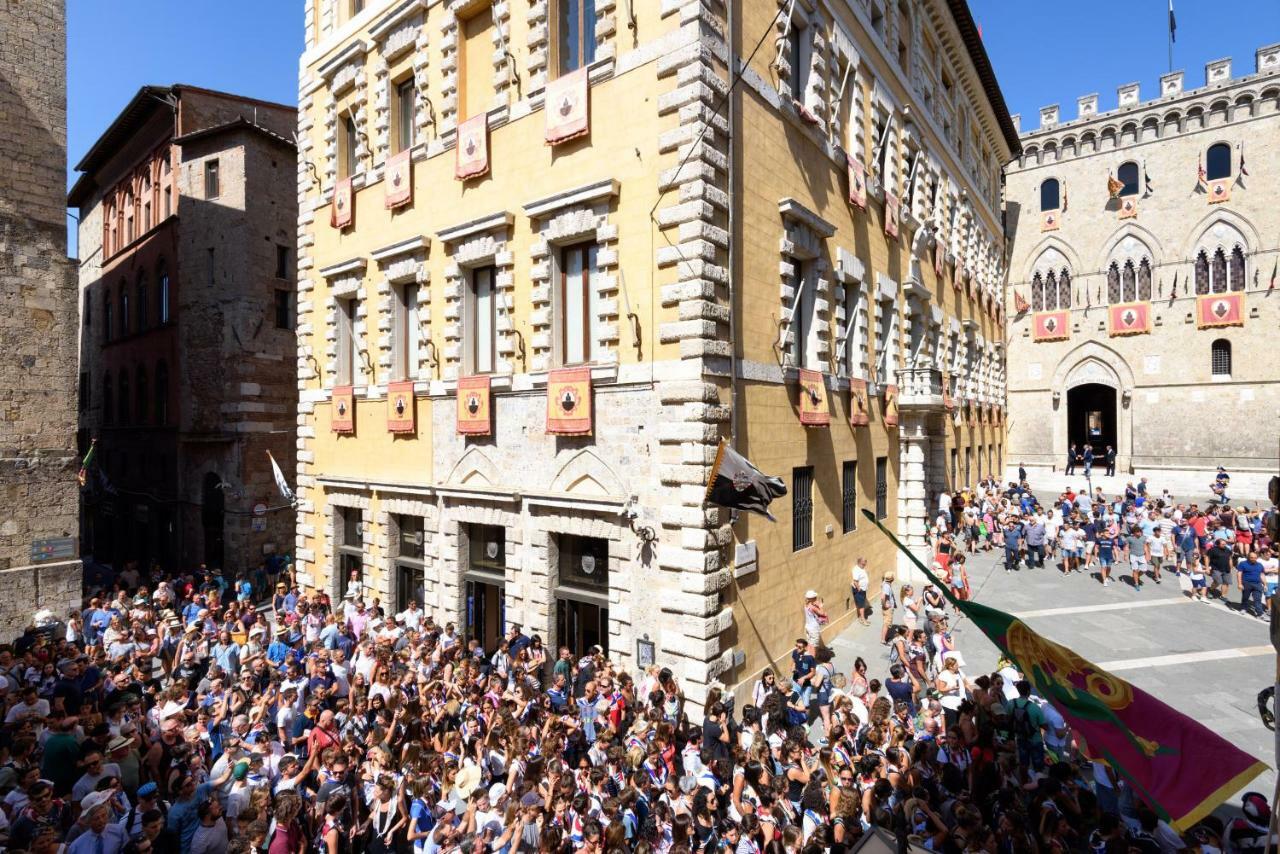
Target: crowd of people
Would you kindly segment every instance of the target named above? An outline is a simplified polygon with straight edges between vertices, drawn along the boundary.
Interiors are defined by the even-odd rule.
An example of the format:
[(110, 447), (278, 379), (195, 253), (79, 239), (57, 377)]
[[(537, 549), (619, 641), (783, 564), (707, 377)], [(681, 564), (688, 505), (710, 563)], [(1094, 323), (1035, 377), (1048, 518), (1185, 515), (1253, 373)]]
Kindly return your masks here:
[[(697, 704), (686, 697), (679, 674), (658, 665), (634, 674), (620, 668), (600, 649), (552, 649), (514, 624), (490, 650), (412, 603), (397, 613), (353, 584), (346, 599), (301, 590), (281, 571), (268, 602), (213, 572), (171, 577), (125, 569), (64, 620), (32, 630), (0, 650), (0, 848), (44, 854), (158, 854), (412, 852), (416, 854), (655, 852), (849, 852), (875, 827), (933, 852), (1151, 854), (1261, 850), (1267, 827), (1266, 799), (1246, 797), (1244, 818), (1225, 824), (1212, 816), (1180, 836), (1109, 767), (1082, 757), (1068, 725), (1007, 662), (991, 673), (971, 675), (951, 636), (946, 598), (934, 587), (896, 586), (892, 572), (884, 573), (878, 603), (885, 614), (883, 658), (839, 673), (821, 632), (828, 615), (813, 593), (788, 672), (766, 671), (741, 701), (713, 686)], [(1026, 488), (989, 485), (941, 505), (935, 532), (938, 563), (957, 596), (968, 596), (964, 557), (978, 549), (1005, 548), (1011, 562), (1038, 566), (1057, 549), (1072, 571), (1104, 566), (1098, 546), (1079, 552), (1067, 532), (1091, 525), (1097, 543), (1122, 523), (1174, 540), (1167, 571), (1179, 572), (1180, 531), (1201, 516), (1213, 549), (1226, 542), (1237, 570), (1262, 543), (1240, 541), (1247, 512), (1200, 514), (1193, 508), (1146, 499), (1144, 488), (1117, 505), (1069, 492), (1043, 510)], [(874, 598), (865, 560), (852, 570), (858, 619), (868, 623)], [(1205, 544), (1197, 533), (1190, 563), (1199, 565)]]

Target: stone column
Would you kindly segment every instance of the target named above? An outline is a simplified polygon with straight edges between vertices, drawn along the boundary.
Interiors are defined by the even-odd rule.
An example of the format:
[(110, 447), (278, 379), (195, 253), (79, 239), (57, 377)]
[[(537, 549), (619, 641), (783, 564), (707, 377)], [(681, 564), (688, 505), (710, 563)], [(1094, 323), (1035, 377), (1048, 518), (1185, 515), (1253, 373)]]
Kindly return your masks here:
[[(930, 512), (927, 503), (927, 472), (930, 450), (930, 438), (928, 434), (926, 416), (918, 413), (903, 413), (899, 427), (900, 463), (898, 490), (898, 537), (923, 562), (927, 562), (930, 556), (925, 537)], [(910, 580), (914, 583), (921, 581), (920, 574), (904, 555), (898, 555), (898, 581)]]

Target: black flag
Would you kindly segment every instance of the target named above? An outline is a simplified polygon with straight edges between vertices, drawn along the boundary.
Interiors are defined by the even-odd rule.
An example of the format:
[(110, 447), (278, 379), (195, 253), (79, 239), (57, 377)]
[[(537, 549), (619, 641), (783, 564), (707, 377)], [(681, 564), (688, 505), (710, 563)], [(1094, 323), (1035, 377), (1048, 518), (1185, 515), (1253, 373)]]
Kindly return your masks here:
[(1173, 0), (1169, 0), (1168, 17), (1169, 34), (1171, 43), (1176, 41), (1176, 21), (1173, 4)]
[(767, 508), (773, 499), (787, 494), (787, 487), (780, 478), (767, 476), (729, 446), (726, 442), (722, 442), (709, 477), (706, 494), (706, 501), (725, 507), (754, 512), (774, 520)]

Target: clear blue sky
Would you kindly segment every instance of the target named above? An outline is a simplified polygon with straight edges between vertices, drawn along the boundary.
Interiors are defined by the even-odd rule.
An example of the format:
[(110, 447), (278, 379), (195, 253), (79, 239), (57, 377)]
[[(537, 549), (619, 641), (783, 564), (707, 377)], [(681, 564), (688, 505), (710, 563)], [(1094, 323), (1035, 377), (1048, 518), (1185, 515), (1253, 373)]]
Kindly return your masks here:
[[(68, 158), (71, 169), (142, 84), (187, 83), (290, 104), (296, 101), (297, 62), (302, 48), (302, 3), (297, 0), (68, 0)], [(1029, 0), (970, 0), (1011, 113), (1022, 113), (1024, 128), (1037, 126), (1039, 107), (1059, 102), (1064, 119), (1075, 116), (1075, 98), (1098, 91), (1101, 111), (1115, 108), (1117, 85), (1140, 80), (1144, 99), (1155, 95), (1159, 76), (1167, 70), (1167, 0), (1080, 0), (1067, 4)], [(1204, 62), (1226, 56), (1234, 57), (1233, 75), (1252, 73), (1256, 48), (1280, 40), (1280, 2), (1274, 0), (1174, 0), (1178, 24), (1173, 67), (1187, 71), (1187, 87), (1202, 85)]]

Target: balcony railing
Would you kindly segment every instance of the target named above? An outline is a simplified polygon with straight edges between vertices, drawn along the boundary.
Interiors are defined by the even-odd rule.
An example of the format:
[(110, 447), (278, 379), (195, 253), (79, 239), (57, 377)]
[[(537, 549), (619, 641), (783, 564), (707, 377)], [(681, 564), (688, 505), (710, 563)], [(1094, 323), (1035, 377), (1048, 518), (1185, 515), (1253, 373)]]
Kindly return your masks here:
[(900, 369), (897, 374), (899, 408), (940, 410), (944, 408), (944, 392), (942, 372), (938, 368), (926, 367)]

